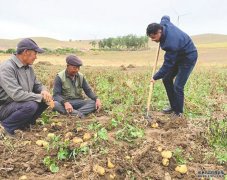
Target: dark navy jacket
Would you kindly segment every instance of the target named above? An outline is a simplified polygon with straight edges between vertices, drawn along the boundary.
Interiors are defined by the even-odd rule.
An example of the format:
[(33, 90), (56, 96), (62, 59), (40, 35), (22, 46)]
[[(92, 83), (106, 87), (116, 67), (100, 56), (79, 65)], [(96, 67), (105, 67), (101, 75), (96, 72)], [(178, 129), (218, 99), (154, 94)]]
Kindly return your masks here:
[(162, 50), (166, 51), (165, 55), (164, 56), (164, 62), (162, 66), (159, 70), (154, 76), (153, 79), (156, 80), (163, 78), (168, 72), (172, 67), (178, 64), (189, 64), (193, 65), (196, 63), (197, 57), (197, 50), (193, 43), (191, 39), (187, 34), (182, 31), (177, 27), (170, 22), (170, 20), (169, 16), (163, 16), (160, 24), (163, 26), (163, 30), (162, 35), (160, 41), (160, 46)]

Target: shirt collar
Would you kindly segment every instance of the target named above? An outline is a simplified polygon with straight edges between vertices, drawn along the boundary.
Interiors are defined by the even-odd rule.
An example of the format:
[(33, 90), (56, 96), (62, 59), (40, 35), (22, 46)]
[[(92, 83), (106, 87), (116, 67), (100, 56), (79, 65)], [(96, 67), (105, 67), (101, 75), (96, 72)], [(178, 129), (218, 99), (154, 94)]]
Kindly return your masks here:
[[(70, 78), (71, 79), (72, 79), (71, 76), (68, 75), (67, 70), (65, 70), (66, 77)], [(75, 78), (79, 76), (78, 73), (73, 77)]]
[(160, 41), (162, 43), (165, 41), (166, 37), (166, 28), (163, 24), (162, 28), (163, 27), (162, 33)]
[(11, 56), (12, 59), (16, 64), (19, 68), (25, 67), (23, 68), (27, 69), (29, 68), (29, 65), (26, 66), (24, 65), (23, 64), (17, 57), (15, 54), (13, 56), (12, 54), (12, 58)]

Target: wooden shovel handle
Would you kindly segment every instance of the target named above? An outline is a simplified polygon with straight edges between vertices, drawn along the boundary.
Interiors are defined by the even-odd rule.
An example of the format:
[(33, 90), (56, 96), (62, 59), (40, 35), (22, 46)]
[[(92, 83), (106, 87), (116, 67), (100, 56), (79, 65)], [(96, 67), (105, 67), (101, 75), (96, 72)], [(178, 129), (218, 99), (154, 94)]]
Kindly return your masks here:
[[(148, 114), (150, 110), (150, 104), (153, 90), (154, 84), (153, 82), (150, 82), (149, 93), (147, 103), (147, 117), (148, 115)], [(155, 73), (157, 66), (159, 56), (160, 48), (160, 44), (158, 44), (158, 46), (157, 50), (154, 64), (152, 72), (152, 76), (150, 77), (153, 77)]]

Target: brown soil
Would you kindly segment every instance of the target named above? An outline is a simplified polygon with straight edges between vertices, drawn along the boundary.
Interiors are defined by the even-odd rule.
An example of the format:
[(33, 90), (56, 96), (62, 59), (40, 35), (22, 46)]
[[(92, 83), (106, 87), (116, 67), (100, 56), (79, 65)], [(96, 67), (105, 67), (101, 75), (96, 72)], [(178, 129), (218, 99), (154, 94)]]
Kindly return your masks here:
[[(166, 115), (154, 112), (153, 120), (159, 124), (159, 128), (151, 128), (150, 124), (142, 123), (139, 125), (145, 129), (145, 136), (133, 143), (128, 143), (115, 140), (115, 133), (117, 129), (108, 130), (109, 141), (103, 142), (98, 146), (90, 140), (89, 143), (90, 150), (88, 155), (79, 155), (74, 159), (66, 161), (60, 161), (58, 165), (60, 168), (59, 172), (55, 174), (51, 173), (43, 164), (43, 158), (49, 153), (42, 147), (37, 146), (35, 142), (39, 139), (45, 139), (48, 133), (52, 132), (58, 135), (64, 136), (66, 132), (73, 132), (73, 136), (82, 137), (85, 132), (94, 133), (88, 129), (88, 125), (96, 120), (108, 129), (109, 121), (108, 117), (103, 115), (99, 116), (90, 116), (83, 120), (72, 117), (60, 116), (52, 118), (52, 122), (62, 122), (62, 126), (56, 126), (52, 128), (50, 124), (42, 125), (36, 125), (28, 130), (18, 134), (17, 140), (8, 137), (0, 140), (0, 179), (19, 179), (22, 175), (26, 175), (28, 179), (53, 179), (57, 180), (64, 179), (110, 179), (110, 174), (116, 174), (115, 179), (133, 179), (133, 177), (137, 179), (149, 179), (160, 180), (177, 179), (192, 180), (197, 179), (198, 171), (207, 170), (222, 170), (226, 172), (227, 168), (223, 165), (218, 165), (214, 157), (208, 157), (210, 150), (205, 138), (203, 137), (204, 129), (193, 125), (190, 120), (182, 119), (171, 119)], [(183, 175), (175, 171), (177, 164), (175, 158), (171, 158), (168, 167), (163, 166), (161, 154), (158, 150), (158, 146), (165, 150), (169, 150), (173, 152), (177, 147), (184, 150), (184, 157), (187, 161), (188, 173)], [(98, 164), (105, 168), (106, 172), (104, 176), (100, 176), (93, 172), (93, 164)], [(107, 156), (116, 166), (112, 169), (108, 169), (107, 164)], [(101, 148), (108, 148), (108, 153), (101, 154)], [(78, 132), (74, 129), (79, 126), (83, 127), (83, 131)], [(44, 127), (48, 129), (45, 133), (43, 130)], [(56, 155), (56, 152), (51, 152), (51, 155)]]

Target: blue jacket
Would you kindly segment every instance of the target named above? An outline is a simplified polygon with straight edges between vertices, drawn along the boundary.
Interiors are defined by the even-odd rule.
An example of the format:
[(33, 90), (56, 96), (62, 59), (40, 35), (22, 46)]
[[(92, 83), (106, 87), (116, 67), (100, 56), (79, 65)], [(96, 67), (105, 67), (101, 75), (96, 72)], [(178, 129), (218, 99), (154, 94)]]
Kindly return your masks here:
[(156, 80), (163, 78), (174, 65), (183, 63), (190, 64), (195, 64), (197, 59), (197, 50), (194, 44), (189, 36), (173, 24), (170, 21), (170, 20), (169, 16), (163, 16), (160, 23), (163, 27), (163, 30), (160, 41), (160, 46), (162, 50), (166, 51), (165, 55), (164, 56), (164, 62), (162, 66), (159, 70), (154, 76), (153, 79)]

